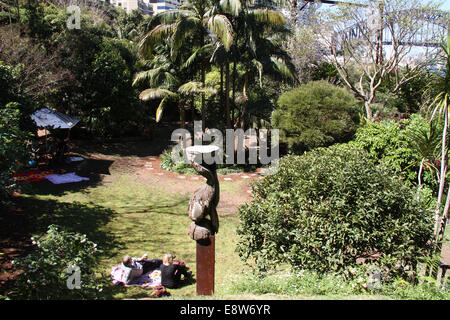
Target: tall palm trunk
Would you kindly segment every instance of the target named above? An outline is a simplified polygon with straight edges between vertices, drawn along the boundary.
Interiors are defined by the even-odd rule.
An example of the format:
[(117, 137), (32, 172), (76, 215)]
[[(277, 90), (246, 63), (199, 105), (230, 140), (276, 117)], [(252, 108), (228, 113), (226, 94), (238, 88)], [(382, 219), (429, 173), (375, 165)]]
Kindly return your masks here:
[[(232, 92), (233, 110), (233, 125), (235, 121), (234, 112), (235, 108), (236, 110), (235, 99), (236, 86), (237, 70), (236, 61), (234, 61), (233, 64), (233, 75), (232, 86), (233, 94)], [(239, 121), (240, 123), (240, 119), (239, 117)]]
[(180, 117), (181, 127), (184, 128), (185, 128), (185, 107), (183, 104), (180, 108)]
[(225, 95), (226, 103), (225, 101), (226, 109), (226, 117), (227, 129), (231, 129), (232, 128), (231, 124), (230, 113), (230, 75), (229, 64), (227, 61), (225, 68), (226, 68), (225, 73), (226, 73), (225, 78)]
[(446, 202), (443, 213), (441, 218), (441, 210), (440, 210), (444, 188), (445, 182), (445, 176), (447, 172), (447, 168), (445, 156), (446, 156), (446, 143), (448, 123), (448, 100), (446, 99), (444, 106), (444, 124), (442, 140), (442, 144), (441, 155), (442, 153), (441, 168), (440, 181), (438, 197), (438, 202), (435, 213), (435, 222), (433, 238), (434, 243), (433, 246), (433, 253), (437, 253), (440, 248), (440, 235), (442, 228), (442, 222), (444, 222), (444, 229), (447, 218), (450, 204), (450, 187), (449, 189), (449, 193), (447, 196)]
[[(447, 172), (446, 155), (446, 143), (448, 123), (448, 105), (446, 100), (444, 107), (444, 123), (442, 140), (441, 155), (441, 165), (439, 187), (437, 203), (435, 211), (435, 222), (433, 236), (432, 241), (431, 258), (435, 254), (439, 252), (441, 246), (439, 242), (440, 235), (441, 215), (441, 207), (444, 190), (445, 182), (445, 176)], [(448, 211), (450, 204), (450, 188), (447, 196), (446, 203), (444, 209), (443, 218), (448, 215)], [(429, 269), (426, 273), (426, 275), (431, 276), (437, 276), (437, 271), (436, 267), (432, 264)]]
[(245, 132), (246, 128), (246, 114), (247, 96), (248, 78), (248, 73), (246, 72), (244, 76), (243, 95), (243, 99), (241, 121), (241, 127)]
[[(206, 127), (206, 113), (205, 96), (205, 92), (202, 92), (201, 99), (201, 104), (202, 122), (202, 130), (204, 131)], [(205, 61), (203, 61), (202, 64), (201, 68), (202, 68), (201, 72), (202, 72), (201, 78), (202, 86), (205, 87), (206, 68)]]
[(17, 16), (18, 22), (20, 22), (20, 9), (19, 0), (16, 0), (16, 2)]
[(444, 190), (445, 182), (445, 176), (447, 172), (446, 157), (446, 140), (447, 136), (448, 118), (448, 106), (446, 101), (444, 108), (444, 124), (442, 140), (441, 155), (441, 164), (440, 179), (438, 195), (437, 203), (435, 211), (435, 216), (434, 239), (437, 239), (437, 235), (441, 210), (442, 199)]
[(418, 184), (417, 197), (417, 201), (421, 200), (420, 199), (420, 193), (423, 187), (422, 180), (422, 173), (423, 171), (425, 158), (422, 158), (421, 163), (419, 168), (418, 179)]

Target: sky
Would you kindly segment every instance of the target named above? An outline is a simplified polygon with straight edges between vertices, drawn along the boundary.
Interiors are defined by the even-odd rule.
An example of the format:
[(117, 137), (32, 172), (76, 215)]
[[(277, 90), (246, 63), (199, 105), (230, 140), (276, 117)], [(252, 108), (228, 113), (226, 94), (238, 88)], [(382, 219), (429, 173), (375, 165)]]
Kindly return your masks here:
[(441, 7), (443, 10), (447, 10), (450, 11), (450, 0), (444, 0), (444, 2)]

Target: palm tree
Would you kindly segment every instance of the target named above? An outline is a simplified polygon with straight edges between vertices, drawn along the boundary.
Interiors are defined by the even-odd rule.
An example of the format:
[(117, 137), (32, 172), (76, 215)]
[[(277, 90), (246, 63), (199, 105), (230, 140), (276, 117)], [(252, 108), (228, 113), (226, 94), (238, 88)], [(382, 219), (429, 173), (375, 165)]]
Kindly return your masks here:
[[(189, 43), (194, 50), (191, 55), (186, 61), (185, 67), (197, 62), (200, 66), (201, 87), (206, 90), (205, 79), (206, 69), (208, 62), (208, 56), (212, 47), (209, 41), (211, 32), (221, 42), (226, 50), (228, 51), (233, 41), (233, 35), (231, 24), (225, 16), (215, 12), (214, 8), (211, 8), (211, 1), (197, 0), (188, 0), (181, 5), (178, 9), (168, 10), (156, 15), (152, 22), (151, 29), (142, 39), (139, 44), (139, 53), (141, 57), (151, 56), (155, 46), (169, 38), (171, 49), (170, 53), (174, 61), (177, 57), (183, 44)], [(206, 111), (205, 108), (205, 92), (203, 89), (202, 96), (202, 128), (205, 128)]]
[(201, 83), (193, 81), (187, 81), (188, 76), (188, 72), (184, 67), (174, 61), (170, 52), (169, 42), (167, 41), (154, 48), (155, 55), (151, 59), (145, 62), (145, 67), (150, 69), (143, 71), (136, 74), (133, 80), (133, 87), (144, 84), (150, 86), (141, 92), (139, 98), (144, 101), (161, 99), (160, 103), (156, 111), (156, 123), (161, 120), (164, 109), (171, 101), (178, 103), (180, 115), (180, 120), (184, 129), (185, 125), (185, 107), (188, 103), (189, 98), (194, 94), (215, 93), (215, 89), (205, 86)]
[(450, 97), (450, 31), (448, 31), (446, 45), (442, 45), (444, 57), (444, 68), (445, 72), (444, 76), (436, 75), (435, 80), (431, 82), (431, 90), (436, 93), (431, 105), (434, 109), (433, 116), (438, 112), (444, 116), (444, 122), (441, 145), (441, 157), (440, 162), (441, 166), (440, 181), (438, 192), (438, 198), (435, 213), (435, 223), (433, 237), (433, 246), (432, 255), (440, 251), (445, 230), (446, 222), (448, 218), (448, 213), (450, 206), (450, 187), (448, 190), (445, 206), (443, 212), (441, 209), (445, 183), (445, 179), (447, 172), (447, 161), (446, 157), (448, 148), (447, 144), (448, 116), (448, 108)]
[(440, 171), (436, 166), (436, 163), (439, 158), (439, 146), (441, 141), (441, 133), (439, 130), (437, 121), (430, 121), (425, 128), (421, 127), (411, 131), (408, 135), (408, 144), (420, 155), (420, 159), (407, 167), (413, 166), (420, 162), (418, 177), (418, 181), (417, 200), (420, 200), (420, 193), (423, 187), (422, 178), (424, 169), (428, 169), (437, 173)]
[[(241, 10), (234, 20), (234, 27), (237, 33), (241, 34), (235, 41), (237, 56), (245, 71), (243, 77), (242, 93), (237, 101), (241, 103), (241, 109), (240, 118), (241, 128), (246, 129), (246, 107), (248, 99), (247, 93), (249, 85), (249, 80), (257, 78), (261, 87), (263, 74), (280, 78), (280, 76), (295, 81), (295, 69), (288, 54), (282, 48), (279, 40), (291, 33), (286, 27), (286, 21), (283, 15), (278, 11), (269, 9), (255, 8), (250, 8), (244, 3)], [(225, 11), (229, 10), (225, 7), (221, 8)], [(233, 12), (228, 11), (227, 14), (233, 14)], [(237, 75), (233, 72), (234, 77)]]

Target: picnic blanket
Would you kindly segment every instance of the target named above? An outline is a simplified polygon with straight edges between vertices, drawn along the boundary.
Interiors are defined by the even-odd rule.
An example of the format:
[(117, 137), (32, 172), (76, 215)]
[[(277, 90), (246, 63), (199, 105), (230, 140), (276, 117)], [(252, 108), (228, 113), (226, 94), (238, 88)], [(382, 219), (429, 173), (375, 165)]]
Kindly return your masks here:
[(77, 176), (74, 172), (69, 172), (71, 173), (61, 174), (52, 174), (44, 177), (54, 184), (60, 184), (76, 182), (84, 181), (88, 181), (90, 179), (89, 178)]
[(67, 163), (76, 162), (83, 161), (84, 159), (83, 157), (73, 156), (75, 157), (70, 157), (66, 158), (65, 162)]
[(126, 286), (155, 287), (161, 285), (161, 270), (153, 270), (146, 273), (134, 279), (128, 284), (125, 283), (123, 275), (125, 271), (123, 269), (120, 265), (112, 267), (111, 275), (114, 285), (124, 284), (122, 285)]
[(40, 181), (46, 179), (47, 176), (54, 174), (54, 172), (50, 171), (33, 170), (25, 173), (16, 173), (12, 175), (14, 180), (18, 182)]

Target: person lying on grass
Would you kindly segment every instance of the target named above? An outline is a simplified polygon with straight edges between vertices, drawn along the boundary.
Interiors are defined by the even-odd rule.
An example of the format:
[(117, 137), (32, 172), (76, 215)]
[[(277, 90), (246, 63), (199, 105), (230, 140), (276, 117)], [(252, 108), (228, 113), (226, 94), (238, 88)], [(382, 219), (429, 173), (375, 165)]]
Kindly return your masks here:
[(159, 268), (163, 262), (161, 259), (156, 259), (148, 260), (148, 255), (144, 254), (141, 258), (132, 258), (128, 255), (124, 256), (122, 263), (122, 268), (125, 270), (124, 279), (126, 279), (125, 284), (129, 284), (135, 279), (148, 272)]
[(169, 253), (164, 255), (160, 268), (161, 272), (161, 285), (168, 288), (176, 288), (180, 285), (181, 275), (183, 275), (185, 279), (192, 276), (192, 272), (187, 272), (188, 269), (183, 261), (173, 262), (174, 256)]

